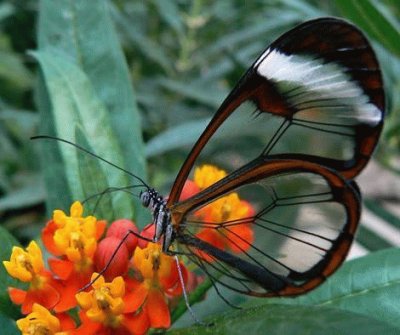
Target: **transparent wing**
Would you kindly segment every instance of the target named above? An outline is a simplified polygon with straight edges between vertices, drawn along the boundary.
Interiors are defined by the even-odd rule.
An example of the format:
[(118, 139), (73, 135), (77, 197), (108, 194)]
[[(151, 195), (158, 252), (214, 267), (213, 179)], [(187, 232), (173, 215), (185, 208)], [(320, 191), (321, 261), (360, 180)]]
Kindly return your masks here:
[(307, 22), (291, 30), (279, 38), (268, 47), (250, 68), (223, 103), (193, 148), (178, 174), (169, 197), (169, 206), (178, 201), (183, 185), (194, 165), (198, 166), (201, 162), (214, 163), (231, 172), (257, 158), (288, 158), (310, 161), (335, 169), (347, 179), (351, 179), (358, 174), (368, 161), (374, 149), (382, 129), (384, 109), (384, 95), (380, 69), (374, 53), (368, 41), (356, 27), (342, 20), (331, 18), (325, 18)]
[(334, 172), (317, 164), (295, 160), (259, 160), (239, 170), (187, 200), (178, 204), (171, 210), (173, 221), (177, 228), (177, 248), (208, 274), (211, 280), (241, 293), (259, 296), (294, 295), (303, 293), (318, 285), (342, 263), (348, 251), (358, 224), (360, 212), (359, 195), (354, 186)]

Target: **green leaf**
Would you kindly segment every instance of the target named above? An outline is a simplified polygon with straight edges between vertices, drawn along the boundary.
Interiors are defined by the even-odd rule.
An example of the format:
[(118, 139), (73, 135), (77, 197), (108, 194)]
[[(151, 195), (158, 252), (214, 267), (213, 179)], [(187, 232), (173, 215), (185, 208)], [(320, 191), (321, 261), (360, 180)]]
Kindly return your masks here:
[(45, 198), (45, 191), (42, 182), (36, 177), (36, 179), (32, 180), (32, 182), (18, 189), (14, 189), (9, 193), (4, 196), (0, 197), (0, 211), (20, 209), (26, 207), (37, 205), (40, 203), (42, 203)]
[(16, 324), (14, 320), (10, 318), (6, 315), (2, 313), (0, 313), (0, 322), (2, 333), (2, 334), (13, 335), (17, 335), (22, 333), (17, 329), (17, 328)]
[[(47, 217), (51, 217), (54, 209), (62, 209), (66, 210), (74, 200), (70, 190), (70, 186), (67, 179), (65, 166), (64, 166), (62, 157), (57, 145), (53, 143), (45, 143), (44, 141), (40, 141), (39, 152), (41, 160), (41, 167), (43, 171), (43, 177), (45, 182), (47, 193), (46, 203), (47, 207)], [(39, 134), (43, 134), (56, 136), (56, 131), (54, 128), (54, 117), (52, 111), (52, 105), (50, 99), (49, 93), (46, 88), (46, 85), (44, 81), (43, 74), (39, 73), (39, 78), (35, 93), (41, 121), (39, 124)], [(57, 193), (55, 190), (63, 190)]]
[(395, 227), (399, 229), (400, 229), (400, 218), (393, 214), (378, 203), (375, 201), (371, 199), (365, 198), (367, 199), (364, 199), (365, 206), (376, 215), (389, 223)]
[[(399, 327), (400, 313), (400, 303), (398, 298), (400, 295), (400, 268), (399, 264), (400, 254), (400, 249), (388, 249), (373, 253), (361, 258), (350, 261), (344, 264), (337, 273), (330, 277), (327, 282), (315, 290), (306, 295), (293, 299), (280, 299), (279, 302), (284, 303), (300, 305), (315, 305), (336, 308), (364, 315), (391, 324), (396, 327)], [(276, 303), (277, 299), (272, 299), (271, 303)]]
[[(12, 287), (23, 288), (24, 284), (10, 276), (5, 269), (2, 263), (0, 267), (0, 324), (3, 325), (1, 318), (2, 317), (1, 313), (5, 314), (11, 317), (15, 317), (19, 316), (18, 307), (12, 304), (9, 298), (7, 290), (8, 287)], [(9, 261), (10, 259), (12, 248), (14, 246), (19, 246), (19, 244), (13, 236), (6, 230), (0, 226), (0, 259), (3, 261)]]
[(348, 18), (361, 28), (368, 34), (396, 55), (400, 56), (400, 33), (399, 28), (392, 23), (392, 21), (387, 18), (376, 2), (369, 0), (357, 1), (339, 0), (335, 0), (336, 5), (344, 16)]
[(132, 24), (132, 22), (122, 13), (118, 11), (115, 7), (111, 5), (112, 14), (116, 19), (116, 21), (124, 32), (125, 32), (128, 39), (136, 46), (137, 52), (141, 53), (148, 59), (152, 60), (156, 64), (157, 64), (166, 72), (172, 74), (173, 65), (163, 50), (158, 43), (156, 43), (153, 39), (149, 38), (140, 31), (136, 30), (137, 26)]
[[(141, 130), (141, 124), (129, 75), (129, 71), (112, 23), (109, 12), (108, 2), (104, 0), (83, 1), (63, 0), (58, 1), (40, 0), (39, 15), (38, 41), (40, 52), (49, 49), (55, 50), (63, 61), (67, 60), (82, 72), (85, 81), (84, 85), (90, 85), (93, 95), (98, 102), (92, 104), (90, 108), (96, 108), (101, 105), (101, 110), (92, 109), (89, 117), (102, 119), (107, 122), (102, 125), (105, 129), (101, 132), (89, 136), (100, 137), (105, 136), (104, 141), (108, 141), (110, 136), (116, 141), (107, 149), (118, 148), (117, 151), (107, 151), (106, 157), (112, 157), (112, 161), (145, 179), (146, 175)], [(77, 97), (81, 94), (78, 79), (74, 80), (70, 75), (72, 88)], [(50, 123), (47, 130), (51, 129), (52, 115), (44, 113), (42, 121)], [(104, 156), (104, 151), (98, 152), (98, 146), (89, 141), (96, 154)], [(139, 204), (135, 207), (139, 212), (143, 210)], [(54, 104), (47, 107), (51, 113), (54, 106)], [(108, 135), (109, 128), (113, 130), (114, 135)], [(46, 103), (38, 102), (46, 110)], [(83, 112), (88, 106), (80, 108), (79, 112)], [(38, 97), (46, 101), (43, 93)], [(54, 159), (58, 158), (56, 153), (52, 152)], [(54, 97), (50, 96), (50, 102), (53, 103)], [(59, 109), (58, 113), (68, 113)], [(109, 114), (106, 120), (103, 114)], [(126, 216), (127, 212), (119, 213)], [(95, 142), (101, 140), (95, 138)]]
[[(185, 122), (176, 126), (170, 128), (151, 139), (146, 146), (146, 156), (150, 157), (164, 153), (168, 151), (190, 145), (193, 145), (205, 129), (210, 120), (209, 118), (204, 118), (198, 120)], [(237, 132), (240, 128), (240, 136), (253, 136), (257, 135), (262, 136), (265, 132), (265, 128), (242, 127), (243, 121), (244, 120), (239, 117), (226, 122), (213, 136), (213, 139), (228, 139), (237, 140), (238, 137)], [(217, 144), (209, 143), (209, 147)], [(274, 127), (271, 123), (271, 129)], [(225, 148), (219, 148), (222, 150)]]
[(159, 1), (155, 0), (157, 1), (152, 1), (156, 7), (159, 15), (169, 26), (175, 30), (178, 35), (182, 35), (184, 32), (184, 26), (183, 19), (179, 12), (178, 2), (173, 1)]
[[(40, 51), (32, 53), (39, 62), (45, 79), (46, 88), (49, 93), (53, 113), (55, 132), (57, 136), (78, 143), (75, 134), (76, 127), (81, 127), (91, 148), (95, 153), (119, 166), (124, 166), (121, 152), (110, 125), (109, 118), (104, 106), (95, 93), (90, 82), (84, 73), (64, 54), (49, 49), (45, 51)], [(64, 169), (74, 200), (82, 200), (86, 198), (87, 192), (84, 181), (80, 179), (79, 173), (80, 167), (77, 157), (77, 148), (59, 142), (59, 148), (63, 162)], [(113, 196), (113, 208), (121, 217), (132, 218), (131, 200), (129, 196), (120, 193)], [(107, 184), (111, 187), (119, 187), (128, 185), (126, 176), (113, 169), (93, 176), (95, 178), (102, 178), (106, 175)], [(64, 190), (51, 190), (61, 194)]]
[[(235, 30), (231, 33), (217, 39), (207, 44), (205, 48), (193, 56), (193, 63), (204, 63), (204, 60), (216, 55), (220, 54), (227, 50), (231, 50), (233, 47), (238, 46), (238, 51), (240, 51), (240, 46), (248, 43), (249, 40), (256, 39), (262, 39), (262, 42), (266, 44), (260, 48), (267, 47), (267, 43), (263, 40), (268, 37), (272, 43), (273, 36), (268, 36), (271, 31), (278, 29), (286, 28), (295, 22), (299, 19), (297, 15), (292, 15), (285, 13), (286, 16), (284, 20), (280, 19), (276, 20), (264, 20), (254, 23), (239, 30)], [(261, 48), (258, 52), (261, 52)]]
[(2, 21), (5, 19), (6, 19), (13, 14), (14, 14), (15, 10), (15, 6), (10, 3), (3, 3), (1, 4), (0, 5), (0, 21)]
[(32, 83), (32, 76), (31, 74), (24, 65), (23, 60), (21, 56), (13, 52), (9, 51), (0, 50), (0, 77), (11, 82), (14, 88), (18, 90), (29, 89)]
[(326, 335), (349, 334), (358, 334), (362, 335), (373, 334), (398, 334), (399, 329), (391, 326), (381, 321), (354, 313), (331, 308), (306, 306), (265, 305), (228, 313), (224, 315), (211, 320), (212, 325), (204, 326), (199, 326), (182, 329), (172, 330), (166, 333), (177, 335), (192, 334), (190, 335), (211, 334), (264, 334), (273, 335), (290, 334), (303, 335), (322, 334)]
[(214, 87), (210, 87), (210, 85), (198, 85), (185, 83), (181, 82), (171, 79), (161, 79), (159, 84), (166, 89), (174, 92), (203, 104), (211, 107), (215, 109), (219, 107), (225, 95), (225, 92), (219, 91)]
[(395, 246), (389, 242), (378, 234), (367, 227), (361, 224), (358, 229), (357, 235), (356, 238), (359, 243), (368, 250), (371, 251), (375, 251), (388, 248)]
[(187, 145), (193, 145), (196, 140), (201, 134), (211, 119), (207, 118), (200, 120), (186, 122), (175, 127), (170, 128), (151, 139), (146, 145), (146, 156), (150, 157), (162, 154), (167, 151), (175, 149)]
[[(77, 150), (77, 155), (79, 170), (79, 178), (82, 183), (85, 199), (89, 199), (93, 197), (93, 202), (89, 201), (84, 204), (86, 208), (90, 206), (86, 211), (100, 218), (110, 221), (114, 219), (115, 215), (110, 197), (109, 195), (104, 193), (110, 188), (107, 182), (107, 177), (101, 167), (101, 162), (88, 156), (88, 155)], [(76, 131), (76, 140), (86, 148), (92, 151), (92, 149), (84, 133), (77, 126)]]

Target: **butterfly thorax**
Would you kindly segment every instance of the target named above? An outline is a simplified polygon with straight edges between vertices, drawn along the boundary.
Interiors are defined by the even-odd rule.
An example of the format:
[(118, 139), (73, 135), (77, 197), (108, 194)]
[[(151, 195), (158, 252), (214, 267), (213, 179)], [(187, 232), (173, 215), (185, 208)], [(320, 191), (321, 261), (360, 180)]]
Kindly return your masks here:
[(164, 237), (163, 242), (163, 251), (168, 252), (169, 247), (173, 241), (173, 227), (171, 221), (171, 215), (169, 210), (167, 206), (167, 202), (165, 198), (160, 195), (156, 190), (151, 188), (140, 193), (140, 198), (143, 206), (151, 209), (153, 219), (153, 223), (155, 226), (155, 232), (153, 238), (153, 242), (157, 242), (160, 241), (161, 237)]

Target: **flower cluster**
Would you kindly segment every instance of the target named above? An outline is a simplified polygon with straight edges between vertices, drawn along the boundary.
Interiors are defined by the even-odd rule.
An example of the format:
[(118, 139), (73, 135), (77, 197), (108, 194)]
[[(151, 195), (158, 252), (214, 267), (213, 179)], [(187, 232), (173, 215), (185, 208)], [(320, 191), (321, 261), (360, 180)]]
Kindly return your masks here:
[[(51, 256), (47, 260), (48, 266), (46, 268), (41, 249), (34, 240), (25, 249), (14, 247), (9, 261), (3, 263), (9, 275), (25, 283), (26, 289), (12, 287), (8, 289), (10, 298), (13, 303), (21, 306), (21, 311), (26, 317), (17, 321), (17, 325), (23, 334), (144, 334), (151, 328), (167, 328), (171, 325), (170, 308), (182, 294), (181, 275), (185, 283), (196, 275), (187, 270), (182, 261), (178, 266), (174, 258), (162, 252), (161, 243), (147, 242), (153, 237), (154, 225), (150, 229), (146, 228), (140, 233), (132, 221), (125, 219), (116, 220), (107, 227), (106, 222), (91, 216), (84, 216), (82, 203), (76, 202), (71, 206), (69, 215), (60, 210), (55, 210), (52, 218), (42, 231), (43, 246)], [(252, 214), (253, 209), (248, 203), (240, 199), (237, 193), (231, 193), (196, 211), (195, 215), (202, 220), (216, 223), (229, 220), (239, 220)], [(197, 232), (198, 237), (219, 248), (229, 250), (236, 253), (246, 250), (247, 246), (238, 235), (250, 241), (254, 238), (249, 222), (232, 227), (224, 233), (226, 238), (212, 229), (204, 229)], [(226, 172), (207, 165), (195, 170), (194, 180), (188, 180), (182, 193), (182, 198), (187, 198), (214, 183), (225, 176)]]
[[(28, 289), (9, 288), (9, 294), (13, 303), (21, 306), (21, 312), (29, 315), (16, 323), (23, 334), (57, 334), (65, 332), (72, 334), (145, 334), (149, 328), (168, 328), (171, 322), (168, 305), (171, 298), (181, 295), (177, 266), (173, 258), (165, 255), (161, 251), (161, 244), (149, 243), (141, 248), (137, 247), (137, 237), (131, 234), (124, 240), (129, 231), (138, 233), (136, 226), (129, 220), (118, 220), (113, 222), (106, 231), (106, 222), (97, 219), (93, 216), (83, 216), (83, 206), (78, 201), (71, 206), (69, 215), (59, 210), (54, 211), (53, 217), (42, 231), (43, 245), (52, 256), (48, 260), (49, 270), (45, 267), (42, 252), (36, 242), (32, 241), (25, 250), (14, 246), (10, 261), (5, 261), (4, 265), (11, 276), (29, 284)], [(74, 309), (79, 309), (79, 324), (72, 319), (67, 312)], [(92, 283), (91, 287), (79, 293), (88, 283)], [(95, 272), (107, 268), (101, 276)], [(109, 259), (116, 252), (110, 264)]]

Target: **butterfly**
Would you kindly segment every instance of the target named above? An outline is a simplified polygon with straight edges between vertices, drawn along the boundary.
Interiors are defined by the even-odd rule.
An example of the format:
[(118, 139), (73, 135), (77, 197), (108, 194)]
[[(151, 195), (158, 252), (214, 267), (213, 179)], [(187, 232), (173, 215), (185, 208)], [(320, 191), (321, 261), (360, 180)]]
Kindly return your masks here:
[[(366, 165), (377, 143), (383, 125), (384, 111), (384, 94), (381, 73), (375, 54), (363, 33), (352, 24), (337, 18), (322, 18), (306, 22), (285, 33), (264, 50), (227, 97), (193, 147), (178, 173), (167, 201), (152, 189), (141, 193), (142, 204), (152, 209), (154, 219), (156, 240), (163, 238), (163, 250), (167, 253), (172, 245), (206, 272), (212, 281), (244, 294), (255, 296), (288, 296), (302, 294), (318, 286), (342, 264), (349, 250), (360, 219), (360, 191), (353, 180)], [(221, 179), (185, 200), (180, 200), (184, 185), (201, 153), (224, 124), (237, 117), (242, 128), (252, 129), (246, 120), (251, 119), (264, 140), (251, 144), (249, 158)], [(197, 212), (233, 192), (247, 195), (256, 208), (250, 217), (218, 221), (200, 221)], [(218, 247), (198, 236), (198, 229), (215, 233), (237, 247), (235, 251)], [(253, 229), (252, 240), (248, 241), (235, 232), (240, 225), (248, 225)], [(264, 118), (271, 119), (276, 126), (273, 132)], [(290, 147), (279, 144), (283, 141), (296, 142)], [(254, 108), (240, 109), (245, 104)]]
[[(219, 284), (240, 293), (258, 297), (299, 295), (317, 287), (341, 265), (348, 253), (359, 223), (361, 210), (361, 194), (354, 179), (367, 164), (377, 144), (383, 125), (385, 101), (381, 71), (376, 57), (366, 37), (357, 27), (343, 20), (335, 18), (320, 18), (303, 23), (284, 34), (267, 47), (250, 67), (221, 105), (193, 147), (179, 171), (168, 197), (165, 198), (139, 178), (145, 189), (140, 195), (141, 203), (152, 210), (155, 232), (152, 241), (161, 241), (164, 253), (184, 255), (207, 274), (214, 285)], [(187, 198), (181, 199), (185, 183), (202, 158), (204, 152), (226, 165), (229, 173)], [(216, 216), (203, 215), (212, 207), (228, 212), (224, 198), (231, 195), (245, 199), (252, 208), (243, 215), (232, 217), (220, 213)], [(217, 236), (225, 247), (217, 244), (205, 236)], [(241, 227), (247, 227), (245, 235), (241, 234)]]

